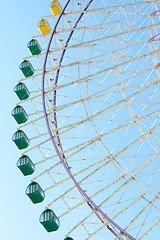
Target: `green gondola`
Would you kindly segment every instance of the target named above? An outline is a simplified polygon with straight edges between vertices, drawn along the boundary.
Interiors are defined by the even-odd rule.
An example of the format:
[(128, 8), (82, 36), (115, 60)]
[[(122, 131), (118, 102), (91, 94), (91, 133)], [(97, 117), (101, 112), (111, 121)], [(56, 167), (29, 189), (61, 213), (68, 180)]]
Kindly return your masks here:
[(20, 65), (19, 67), (22, 72), (23, 73), (25, 77), (29, 77), (33, 75), (34, 73), (34, 69), (32, 65), (28, 60), (24, 60)]
[(18, 124), (24, 123), (28, 120), (28, 116), (26, 112), (22, 106), (19, 105), (17, 106), (12, 110), (11, 114), (15, 119)]
[(58, 218), (55, 214), (51, 209), (46, 209), (48, 210), (43, 211), (41, 215), (40, 216), (39, 222), (40, 220), (40, 222), (48, 232), (52, 232), (57, 230), (60, 226), (60, 222)]
[(45, 197), (45, 193), (44, 192), (40, 186), (37, 182), (33, 182), (29, 184), (26, 189), (26, 194), (31, 200), (34, 204), (39, 203), (43, 201)]
[(35, 170), (35, 166), (33, 162), (31, 160), (27, 155), (24, 155), (20, 157), (17, 162), (17, 166), (23, 174), (24, 176), (31, 175)]
[(15, 86), (14, 91), (20, 100), (24, 100), (28, 98), (30, 94), (28, 89), (24, 83), (21, 82), (19, 83)]
[(42, 50), (41, 47), (36, 39), (31, 39), (33, 40), (30, 40), (28, 44), (27, 45), (27, 46), (29, 49), (32, 55), (39, 55), (40, 54)]
[(15, 132), (12, 138), (12, 139), (15, 143), (19, 149), (23, 149), (28, 147), (30, 142), (28, 138), (25, 133), (21, 130), (19, 130)]

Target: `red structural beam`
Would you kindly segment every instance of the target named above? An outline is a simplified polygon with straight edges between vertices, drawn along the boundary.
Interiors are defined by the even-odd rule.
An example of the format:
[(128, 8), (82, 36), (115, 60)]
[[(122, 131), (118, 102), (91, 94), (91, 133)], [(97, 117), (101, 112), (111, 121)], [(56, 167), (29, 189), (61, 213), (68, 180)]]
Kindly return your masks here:
[(160, 14), (157, 13), (160, 12), (160, 10), (158, 10), (150, 14), (152, 16), (160, 16)]

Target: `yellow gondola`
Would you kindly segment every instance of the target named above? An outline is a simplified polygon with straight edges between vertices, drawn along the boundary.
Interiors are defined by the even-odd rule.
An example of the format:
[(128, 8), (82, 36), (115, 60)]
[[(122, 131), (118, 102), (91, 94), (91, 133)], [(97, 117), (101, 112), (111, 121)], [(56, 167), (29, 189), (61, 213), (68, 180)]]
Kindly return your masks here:
[(62, 11), (60, 4), (58, 0), (53, 0), (50, 4), (49, 6), (51, 10), (53, 15), (57, 15), (61, 13)]
[(38, 23), (38, 27), (42, 35), (45, 35), (51, 32), (51, 31), (48, 21), (45, 19), (41, 19)]

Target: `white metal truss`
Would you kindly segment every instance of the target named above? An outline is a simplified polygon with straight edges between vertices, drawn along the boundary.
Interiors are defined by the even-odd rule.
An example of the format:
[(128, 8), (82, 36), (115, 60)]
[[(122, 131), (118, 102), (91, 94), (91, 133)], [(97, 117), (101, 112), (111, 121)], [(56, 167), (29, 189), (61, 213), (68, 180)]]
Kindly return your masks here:
[[(160, 86), (159, 63), (160, 43), (157, 36), (155, 41), (150, 40), (160, 32), (160, 20), (159, 15), (151, 15), (160, 9), (160, 2), (156, 0), (147, 1), (129, 0), (111, 1), (95, 0), (86, 11), (83, 10), (88, 1), (86, 0), (80, 1), (72, 0), (59, 23), (50, 48), (45, 77), (45, 96), (47, 111), (47, 115), (52, 133), (61, 156), (65, 157), (66, 164), (78, 183), (91, 199), (113, 220), (122, 228), (136, 239), (148, 239), (155, 238), (158, 225), (160, 221), (160, 195), (159, 191), (160, 177)], [(81, 196), (62, 165), (52, 145), (47, 129), (44, 118), (41, 93), (41, 84), (43, 63), (50, 34), (43, 36), (39, 35), (34, 37), (38, 40), (43, 49), (41, 55), (25, 57), (31, 62), (35, 69), (35, 73), (32, 77), (22, 78), (19, 82), (24, 82), (30, 91), (30, 98), (17, 104), (24, 107), (29, 116), (29, 120), (18, 128), (25, 131), (31, 141), (30, 146), (22, 153), (28, 155), (35, 164), (36, 168), (32, 181), (38, 181), (46, 193), (47, 203), (44, 207), (53, 209), (62, 222), (63, 227), (67, 225), (66, 237), (70, 235), (75, 239), (129, 239), (104, 218), (103, 224), (95, 214), (101, 214), (95, 211), (91, 211), (87, 204), (87, 200)], [(53, 29), (58, 17), (49, 15), (45, 16)], [(75, 29), (74, 25), (81, 13), (85, 13)], [(66, 47), (66, 42), (71, 31), (73, 31), (72, 37)], [(109, 230), (110, 226), (118, 236), (114, 236)], [(53, 99), (56, 92), (56, 105)], [(63, 53), (63, 62), (59, 63)], [(55, 85), (55, 80), (58, 75), (58, 81)], [(57, 124), (55, 121), (54, 114), (56, 114)]]

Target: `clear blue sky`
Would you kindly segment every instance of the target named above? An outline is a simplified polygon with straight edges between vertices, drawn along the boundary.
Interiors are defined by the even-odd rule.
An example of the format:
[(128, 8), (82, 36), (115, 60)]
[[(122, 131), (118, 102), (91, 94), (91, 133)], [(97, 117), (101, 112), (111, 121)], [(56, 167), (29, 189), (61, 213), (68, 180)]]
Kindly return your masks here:
[[(49, 4), (51, 1), (28, 0), (28, 1), (17, 0), (13, 1), (9, 0), (10, 1), (2, 1), (0, 9), (0, 25), (1, 33), (0, 44), (1, 86), (0, 91), (1, 113), (0, 121), (1, 129), (1, 133), (0, 146), (1, 152), (0, 183), (1, 188), (0, 209), (0, 239), (7, 240), (11, 239), (14, 240), (32, 240), (43, 239), (47, 240), (52, 239), (57, 235), (47, 233), (43, 228), (38, 221), (39, 216), (42, 210), (40, 206), (34, 206), (24, 193), (25, 189), (28, 184), (28, 179), (24, 178), (20, 172), (16, 167), (16, 162), (19, 157), (19, 152), (11, 140), (13, 134), (16, 129), (17, 125), (10, 113), (18, 100), (13, 91), (14, 86), (18, 83), (16, 82), (21, 79), (22, 75), (19, 69), (19, 65), (25, 56), (29, 55), (26, 45), (32, 36), (33, 35), (39, 34), (37, 27), (37, 23), (40, 19), (42, 17), (50, 14)], [(60, 240), (60, 237), (55, 239)]]

